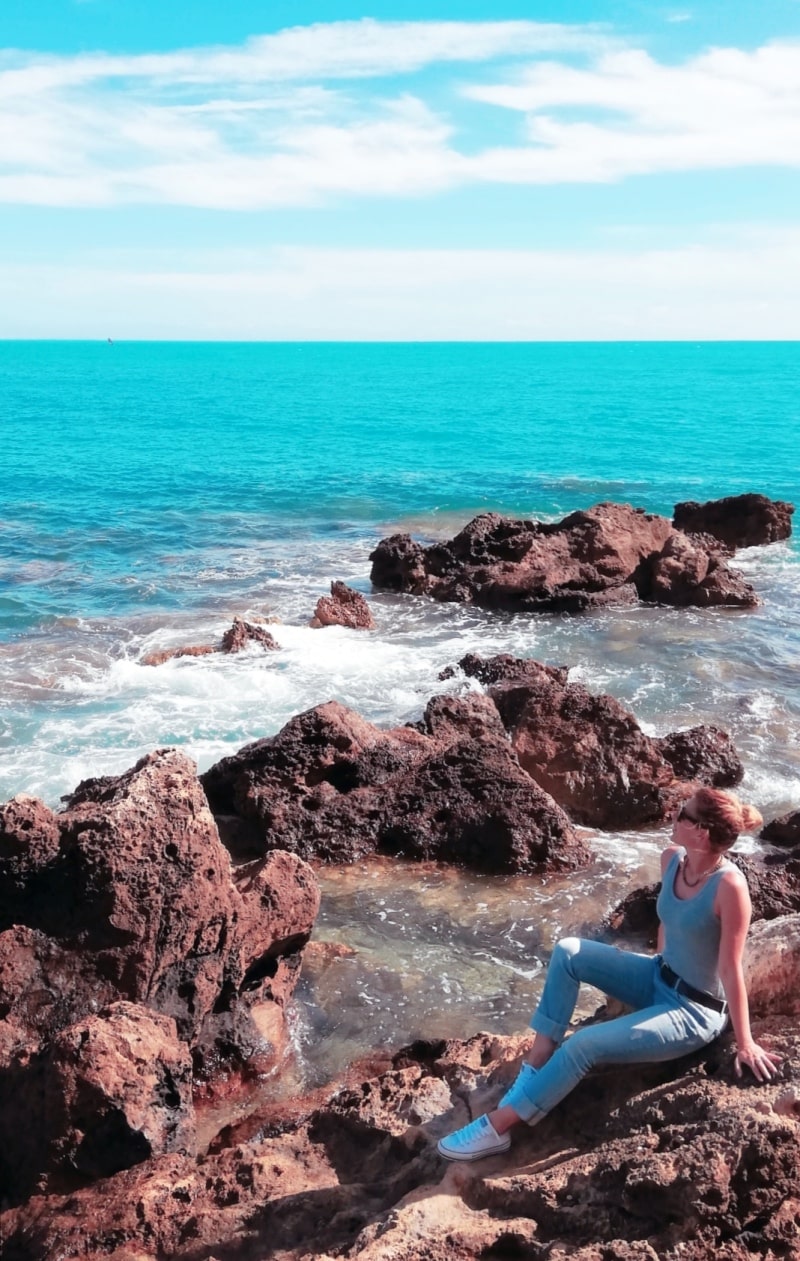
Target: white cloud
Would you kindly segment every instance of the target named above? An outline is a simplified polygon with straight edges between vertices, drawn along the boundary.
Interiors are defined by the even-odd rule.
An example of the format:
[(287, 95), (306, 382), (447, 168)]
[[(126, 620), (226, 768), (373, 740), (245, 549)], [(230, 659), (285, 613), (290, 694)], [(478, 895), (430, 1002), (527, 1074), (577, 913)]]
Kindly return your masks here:
[(0, 336), (37, 336), (247, 339), (474, 339), (478, 340), (800, 338), (800, 232), (745, 232), (717, 246), (701, 245), (664, 250), (642, 249), (532, 251), (396, 250), (278, 248), (261, 254), (218, 256), (203, 266), (195, 259), (163, 268), (141, 265), (7, 266), (0, 275)]
[[(486, 183), (536, 184), (608, 182), (636, 174), (765, 165), (800, 167), (800, 43), (773, 43), (751, 52), (719, 48), (676, 65), (662, 64), (640, 49), (624, 49), (593, 28), (514, 22), (481, 23), (381, 22), (367, 20), (298, 28), (251, 40), (239, 48), (193, 49), (168, 54), (32, 58), (7, 52), (0, 78), (0, 201), (58, 206), (103, 206), (150, 203), (244, 210), (325, 204), (330, 198), (422, 196), (455, 187)], [(424, 99), (428, 81), (410, 92), (402, 76), (423, 67), (491, 63), (491, 78), (481, 84), (436, 80), (435, 98)], [(473, 132), (475, 102), (482, 106), (480, 142)], [(487, 122), (496, 127), (497, 139), (486, 141)]]

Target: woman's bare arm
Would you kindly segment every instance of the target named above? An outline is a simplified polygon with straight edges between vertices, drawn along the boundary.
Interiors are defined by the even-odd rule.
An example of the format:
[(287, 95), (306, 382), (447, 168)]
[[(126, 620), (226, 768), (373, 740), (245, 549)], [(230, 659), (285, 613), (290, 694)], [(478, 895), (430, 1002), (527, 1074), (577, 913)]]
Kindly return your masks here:
[(717, 898), (717, 908), (721, 925), (719, 972), (728, 1004), (737, 1045), (736, 1066), (737, 1075), (741, 1076), (742, 1065), (747, 1065), (759, 1081), (770, 1080), (781, 1058), (759, 1046), (753, 1038), (750, 1025), (749, 1007), (742, 966), (745, 943), (752, 913), (750, 897), (744, 876), (738, 871), (727, 871), (720, 880)]

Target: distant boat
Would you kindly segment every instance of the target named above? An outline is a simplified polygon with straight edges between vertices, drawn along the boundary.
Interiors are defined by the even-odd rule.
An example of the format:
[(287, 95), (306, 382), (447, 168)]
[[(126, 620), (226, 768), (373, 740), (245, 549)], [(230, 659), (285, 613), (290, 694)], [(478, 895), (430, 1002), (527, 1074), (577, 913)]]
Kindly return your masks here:
[(112, 338), (110, 337), (107, 338), (107, 342), (109, 345), (113, 345), (114, 343)]

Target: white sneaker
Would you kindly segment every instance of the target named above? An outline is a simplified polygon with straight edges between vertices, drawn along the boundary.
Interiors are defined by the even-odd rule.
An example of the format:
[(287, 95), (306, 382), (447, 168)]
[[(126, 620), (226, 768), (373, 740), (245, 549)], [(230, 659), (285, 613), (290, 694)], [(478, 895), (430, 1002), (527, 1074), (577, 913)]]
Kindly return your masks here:
[(461, 1129), (438, 1141), (437, 1148), (439, 1154), (449, 1160), (473, 1161), (492, 1154), (508, 1151), (511, 1144), (510, 1133), (499, 1135), (489, 1120), (488, 1116), (483, 1115)]

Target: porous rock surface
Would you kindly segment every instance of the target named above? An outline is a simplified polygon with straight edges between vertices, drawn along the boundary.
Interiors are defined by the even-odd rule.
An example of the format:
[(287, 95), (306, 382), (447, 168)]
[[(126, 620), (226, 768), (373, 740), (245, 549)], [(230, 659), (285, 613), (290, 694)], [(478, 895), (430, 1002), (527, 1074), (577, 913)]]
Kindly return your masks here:
[(458, 663), (465, 675), (483, 683), (498, 711), (522, 767), (578, 823), (606, 829), (625, 828), (664, 820), (681, 800), (689, 796), (697, 782), (727, 788), (740, 782), (744, 769), (728, 735), (714, 726), (701, 726), (658, 739), (647, 736), (631, 713), (609, 694), (594, 694), (581, 684), (568, 682), (566, 669), (506, 655), (485, 659), (470, 653)]
[(669, 519), (624, 504), (602, 503), (553, 523), (509, 519), (493, 512), (478, 516), (450, 541), (424, 547), (402, 533), (382, 540), (372, 554), (371, 580), (376, 588), (430, 596), (441, 601), (455, 601), (518, 612), (579, 612), (612, 605), (630, 605), (640, 600), (679, 605), (752, 607), (759, 602), (755, 592), (740, 574), (726, 566), (720, 547), (705, 548), (699, 538), (691, 539), (674, 529)]
[(479, 1035), (465, 1042), (418, 1042), (358, 1079), (272, 1109), (224, 1132), (200, 1160), (169, 1153), (68, 1196), (38, 1196), (0, 1216), (5, 1261), (41, 1261), (101, 1255), (117, 1261), (171, 1258), (182, 1261), (229, 1257), (241, 1261), (442, 1261), (499, 1258), (677, 1261), (706, 1261), (710, 1255), (737, 1261), (758, 1257), (797, 1261), (800, 1214), (800, 1125), (790, 1109), (772, 1110), (798, 1072), (799, 1017), (775, 1012), (754, 1031), (785, 1057), (777, 1081), (763, 1085), (734, 1077), (732, 1041), (725, 1036), (703, 1052), (670, 1064), (595, 1073), (536, 1127), (517, 1126), (510, 1152), (468, 1165), (449, 1165), (436, 1155), (435, 1140), (493, 1105), (513, 1076), (530, 1039)]
[(706, 502), (686, 501), (675, 505), (673, 523), (676, 529), (687, 533), (711, 535), (731, 549), (767, 544), (786, 539), (791, 536), (794, 505), (784, 501), (773, 501), (761, 494), (749, 493)]
[(364, 596), (340, 581), (332, 581), (330, 595), (321, 597), (317, 603), (314, 615), (309, 624), (313, 629), (334, 625), (338, 625), (351, 629), (373, 630), (376, 626), (369, 604)]
[[(285, 1006), (298, 979), (302, 949), (310, 934), (319, 905), (319, 889), (312, 870), (293, 854), (273, 854), (234, 873), (191, 761), (176, 750), (158, 750), (123, 775), (85, 781), (68, 797), (65, 811), (55, 814), (35, 798), (20, 796), (0, 807), (0, 1109), (7, 1119), (0, 1129), (0, 1163), (7, 1162), (6, 1185), (28, 1186), (36, 1171), (84, 1176), (93, 1159), (96, 1177), (104, 1147), (79, 1135), (109, 1134), (109, 1160), (120, 1145), (125, 1154), (189, 1149), (185, 1066), (207, 1075), (221, 1066), (258, 1070), (274, 1064), (286, 1040)], [(10, 1124), (16, 1100), (45, 1099), (48, 1113), (40, 1125)], [(172, 1138), (158, 1136), (156, 1121), (147, 1119), (141, 1089), (161, 1099)], [(152, 1058), (168, 1074), (149, 1086), (144, 1064)], [(66, 1070), (71, 1046), (75, 1052), (75, 1073)]]
[(444, 696), (432, 698), (420, 723), (384, 732), (336, 701), (295, 716), (276, 736), (257, 741), (212, 767), (201, 779), (211, 806), (232, 846), (263, 853), (276, 847), (326, 862), (350, 862), (376, 851), (410, 858), (454, 861), (489, 873), (576, 869), (589, 861), (586, 846), (575, 834), (564, 812), (519, 765), (490, 699), (476, 695), (463, 698)]

